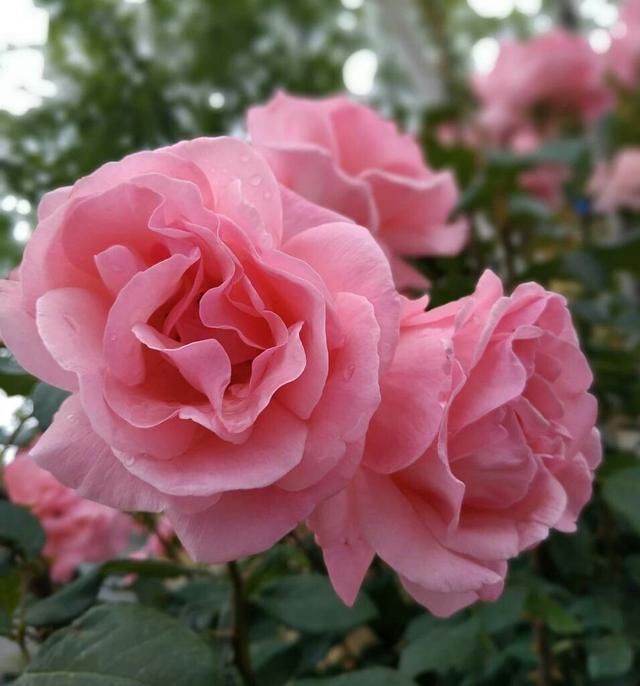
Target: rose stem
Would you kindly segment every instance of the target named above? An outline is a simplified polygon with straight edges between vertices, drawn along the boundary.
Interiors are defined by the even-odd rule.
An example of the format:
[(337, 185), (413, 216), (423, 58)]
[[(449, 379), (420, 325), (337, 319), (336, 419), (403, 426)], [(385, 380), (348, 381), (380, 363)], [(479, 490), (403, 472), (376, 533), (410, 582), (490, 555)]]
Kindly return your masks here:
[(234, 623), (233, 642), (236, 665), (242, 677), (245, 686), (257, 686), (250, 659), (247, 618), (247, 606), (244, 585), (241, 573), (236, 563), (231, 561), (227, 565), (233, 588), (233, 613)]

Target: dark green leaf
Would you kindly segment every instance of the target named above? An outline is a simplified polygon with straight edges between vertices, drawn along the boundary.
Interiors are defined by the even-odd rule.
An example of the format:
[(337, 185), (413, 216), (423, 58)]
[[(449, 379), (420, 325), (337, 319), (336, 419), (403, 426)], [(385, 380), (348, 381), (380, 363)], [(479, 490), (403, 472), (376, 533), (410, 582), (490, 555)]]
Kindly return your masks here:
[(156, 610), (136, 605), (112, 605), (94, 608), (72, 626), (58, 631), (48, 639), (23, 675), (15, 682), (15, 686), (187, 686), (214, 686), (223, 682), (217, 674), (214, 653), (198, 636), (178, 621)]
[(640, 466), (621, 470), (607, 477), (603, 483), (603, 496), (609, 507), (624, 518), (639, 534), (640, 532)]
[(103, 581), (103, 577), (99, 569), (73, 581), (54, 594), (30, 605), (25, 611), (25, 620), (28, 625), (38, 628), (46, 626), (50, 627), (61, 626), (67, 624), (88, 610), (95, 602)]
[(570, 634), (579, 633), (583, 628), (579, 620), (567, 610), (558, 602), (549, 596), (542, 593), (535, 593), (528, 600), (528, 610), (536, 617), (542, 620), (555, 632), (559, 634)]
[(623, 630), (624, 618), (615, 600), (610, 600), (604, 597), (592, 596), (582, 598), (572, 605), (571, 609), (571, 613), (579, 618), (585, 629), (597, 629), (604, 628), (615, 632)]
[(29, 625), (36, 627), (51, 627), (60, 626), (68, 623), (89, 609), (95, 603), (105, 577), (112, 575), (136, 574), (152, 578), (169, 578), (200, 573), (197, 568), (188, 568), (164, 560), (138, 560), (122, 559), (107, 562), (69, 584), (56, 593), (29, 606), (26, 612), (26, 620)]
[(332, 677), (313, 679), (305, 679), (294, 682), (294, 686), (415, 686), (415, 682), (404, 674), (387, 669), (379, 668), (373, 668)]
[(38, 382), (35, 387), (32, 393), (33, 407), (33, 414), (38, 421), (41, 432), (45, 430), (50, 426), (55, 414), (64, 400), (69, 395), (68, 391), (62, 390), (49, 385), (43, 382)]
[(623, 636), (607, 636), (589, 642), (587, 646), (588, 652), (587, 665), (590, 676), (595, 679), (622, 676), (630, 670), (633, 663), (633, 649), (628, 639)]
[(344, 633), (375, 618), (377, 609), (367, 595), (361, 592), (354, 606), (350, 609), (340, 601), (327, 578), (316, 574), (295, 576), (278, 579), (264, 586), (256, 599), (257, 604), (271, 616), (289, 626), (310, 633), (326, 633), (337, 634)]
[(443, 674), (453, 670), (463, 671), (467, 662), (477, 653), (481, 634), (478, 619), (474, 618), (453, 626), (447, 626), (443, 621), (440, 626), (436, 625), (432, 631), (409, 643), (401, 653), (400, 662), (401, 671), (413, 677), (428, 672)]
[(515, 626), (521, 621), (527, 595), (527, 589), (519, 587), (508, 588), (496, 602), (481, 605), (478, 610), (477, 615), (485, 629), (491, 633), (496, 633)]
[(8, 635), (12, 627), (12, 616), (20, 601), (20, 580), (17, 571), (6, 574), (0, 575), (0, 635)]
[(28, 510), (5, 501), (0, 501), (0, 542), (5, 544), (17, 551), (27, 559), (34, 559), (38, 558), (45, 542), (45, 533), (38, 519)]
[(20, 366), (12, 355), (5, 349), (0, 349), (2, 354), (0, 354), (0, 387), (9, 395), (28, 395), (36, 382), (34, 377), (30, 375)]

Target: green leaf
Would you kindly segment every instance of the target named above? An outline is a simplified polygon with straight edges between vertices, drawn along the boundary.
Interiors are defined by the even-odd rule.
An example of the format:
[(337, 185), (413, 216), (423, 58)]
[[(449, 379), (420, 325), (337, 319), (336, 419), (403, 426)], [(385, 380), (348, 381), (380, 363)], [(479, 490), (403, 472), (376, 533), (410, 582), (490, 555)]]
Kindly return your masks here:
[(36, 627), (53, 627), (65, 625), (85, 612), (95, 603), (104, 579), (111, 575), (139, 574), (147, 577), (166, 578), (197, 574), (199, 570), (160, 560), (128, 560), (124, 559), (107, 562), (65, 586), (58, 592), (34, 603), (27, 608), (25, 615), (27, 624)]
[(17, 551), (27, 559), (38, 559), (45, 542), (45, 533), (38, 519), (28, 510), (5, 501), (0, 501), (0, 542), (5, 544)]
[(137, 574), (149, 577), (164, 578), (172, 578), (180, 576), (193, 576), (201, 574), (207, 574), (206, 571), (197, 567), (188, 567), (169, 561), (154, 559), (143, 560), (125, 559), (118, 559), (109, 561), (101, 565), (100, 569), (103, 576), (129, 574)]
[(528, 600), (528, 609), (534, 616), (542, 620), (555, 632), (559, 634), (574, 634), (582, 631), (583, 627), (576, 617), (575, 617), (565, 609), (555, 600), (549, 596), (541, 593), (535, 593)]
[(26, 395), (30, 393), (36, 382), (35, 378), (27, 373), (17, 362), (7, 349), (0, 349), (0, 387), (9, 395)]
[(17, 572), (13, 571), (11, 573), (0, 576), (0, 635), (9, 635), (12, 627), (12, 616), (20, 601), (20, 579)]
[(580, 619), (586, 629), (599, 629), (604, 628), (614, 632), (618, 632), (622, 630), (624, 625), (624, 620), (623, 615), (615, 599), (591, 595), (580, 599), (573, 604), (571, 608), (571, 612)]
[(633, 662), (633, 649), (628, 639), (623, 636), (607, 636), (589, 642), (587, 646), (588, 651), (587, 666), (590, 676), (595, 679), (615, 677), (624, 675), (631, 669)]
[(95, 602), (103, 581), (103, 577), (99, 569), (73, 581), (54, 594), (30, 605), (25, 611), (25, 620), (27, 624), (36, 628), (61, 626), (67, 624), (88, 610)]
[(443, 674), (453, 670), (462, 671), (478, 650), (481, 633), (479, 620), (474, 618), (452, 626), (448, 626), (443, 622), (432, 631), (420, 637), (407, 645), (400, 655), (400, 670), (413, 677), (428, 672)]
[(228, 609), (231, 592), (230, 586), (226, 578), (218, 579), (198, 579), (186, 584), (173, 594), (172, 599), (177, 606), (178, 615), (192, 628), (197, 631), (203, 631), (211, 625), (215, 616)]
[(640, 554), (635, 554), (627, 556), (624, 562), (626, 570), (631, 579), (638, 585), (640, 586)]
[(399, 672), (388, 669), (380, 668), (373, 668), (371, 669), (348, 673), (333, 677), (313, 679), (305, 679), (294, 682), (294, 686), (415, 686), (415, 682), (405, 675)]
[(638, 252), (640, 249), (640, 230), (636, 230), (613, 242), (602, 244), (595, 249), (598, 258), (608, 267), (612, 269), (623, 270), (628, 270), (635, 274), (640, 274), (640, 260), (638, 260)]
[(69, 392), (49, 385), (43, 382), (38, 382), (32, 392), (33, 410), (33, 414), (38, 421), (39, 425), (41, 431), (45, 431), (50, 425), (55, 414), (64, 400), (69, 394)]
[(520, 587), (513, 587), (506, 590), (498, 600), (492, 603), (484, 604), (478, 608), (477, 615), (485, 629), (491, 633), (496, 633), (516, 626), (521, 620), (527, 596), (527, 589)]
[(542, 202), (529, 195), (521, 193), (515, 193), (509, 197), (508, 204), (510, 214), (516, 219), (538, 223), (544, 223), (550, 221), (552, 214), (548, 206)]
[(111, 605), (94, 608), (73, 625), (55, 633), (47, 640), (22, 676), (15, 682), (15, 686), (150, 686), (213, 686), (222, 684), (222, 677), (217, 674), (215, 654), (198, 636), (178, 621), (156, 610), (138, 605)]
[(309, 574), (278, 579), (270, 582), (261, 589), (256, 602), (267, 614), (289, 626), (310, 633), (326, 633), (337, 634), (344, 633), (375, 618), (377, 613), (375, 606), (366, 594), (361, 592), (354, 606), (350, 609), (340, 601), (327, 578), (321, 575)]
[(625, 519), (639, 534), (640, 532), (640, 466), (627, 469), (623, 469), (612, 474), (604, 480), (602, 491), (604, 499), (610, 508)]

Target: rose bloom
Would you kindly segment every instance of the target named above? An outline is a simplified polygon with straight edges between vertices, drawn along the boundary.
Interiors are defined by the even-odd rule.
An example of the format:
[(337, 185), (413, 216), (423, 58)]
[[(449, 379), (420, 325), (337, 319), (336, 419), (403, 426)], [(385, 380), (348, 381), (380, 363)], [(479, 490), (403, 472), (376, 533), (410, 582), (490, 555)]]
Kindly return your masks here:
[(473, 83), (474, 89), (482, 105), (481, 122), (497, 139), (502, 140), (523, 125), (535, 125), (548, 135), (565, 119), (573, 119), (588, 124), (601, 115), (611, 105), (611, 98), (603, 83), (603, 63), (584, 37), (560, 29), (534, 37), (527, 41), (506, 41), (502, 46), (497, 62), (490, 73), (476, 76)]
[(400, 133), (394, 123), (382, 118), (372, 110), (345, 97), (335, 97), (319, 100), (296, 97), (280, 92), (267, 105), (250, 108), (248, 116), (248, 126), (253, 142), (262, 149), (280, 182), (310, 200), (337, 212), (370, 229), (389, 257), (398, 288), (424, 288), (429, 282), (400, 257), (448, 256), (459, 253), (467, 240), (468, 227), (464, 219), (449, 223), (449, 217), (458, 199), (458, 190), (452, 172), (435, 172), (427, 167), (419, 146), (411, 136)]
[(640, 0), (627, 0), (620, 11), (620, 20), (612, 30), (612, 41), (606, 57), (608, 67), (614, 79), (625, 88), (632, 89), (640, 82)]
[(289, 192), (284, 197), (266, 161), (247, 144), (230, 138), (201, 138), (107, 164), (74, 185), (46, 195), (39, 206), (39, 223), (27, 246), (17, 280), (0, 281), (0, 331), (4, 341), (27, 371), (72, 393), (32, 452), (37, 462), (84, 496), (123, 510), (165, 512), (189, 553), (200, 561), (221, 562), (267, 549), (308, 515), (317, 501), (341, 487), (359, 461), (369, 420), (379, 403), (379, 373), (389, 365), (398, 337), (400, 303), (385, 256), (366, 229), (343, 221)]
[(628, 148), (618, 152), (612, 162), (601, 164), (596, 170), (589, 183), (589, 191), (594, 196), (596, 209), (603, 211), (614, 211), (620, 209), (640, 211), (640, 148)]
[(71, 489), (61, 484), (48, 472), (38, 467), (24, 451), (5, 467), (4, 480), (9, 499), (16, 504), (30, 508), (41, 523), (46, 533), (46, 541), (43, 553), (52, 563), (51, 576), (54, 581), (63, 582), (69, 581), (80, 564), (84, 562), (100, 562), (108, 560), (123, 552), (131, 535), (137, 528), (130, 516), (99, 504), (82, 499)]
[[(563, 190), (565, 185), (572, 177), (571, 169), (568, 165), (560, 163), (546, 163), (535, 166), (521, 173), (518, 178), (518, 182), (521, 188), (551, 208), (558, 208), (562, 204), (564, 196)], [(514, 134), (511, 141), (511, 149), (521, 153), (527, 153), (535, 151), (541, 144), (540, 137), (529, 127)]]
[(418, 303), (406, 303), (399, 345), (382, 387), (382, 402), (370, 426), (363, 462), (349, 487), (319, 506), (309, 521), (323, 552), (335, 590), (348, 605), (352, 603), (375, 553), (397, 571), (407, 592), (435, 614), (444, 617), (477, 600), (494, 600), (502, 593), (508, 560), (545, 539), (552, 528), (567, 532), (575, 531), (577, 515), (591, 496), (593, 473), (601, 454), (594, 397), (587, 393), (593, 377), (580, 349), (564, 299), (532, 283), (519, 286), (510, 298), (504, 296), (499, 278), (487, 271), (471, 296), (424, 313)]

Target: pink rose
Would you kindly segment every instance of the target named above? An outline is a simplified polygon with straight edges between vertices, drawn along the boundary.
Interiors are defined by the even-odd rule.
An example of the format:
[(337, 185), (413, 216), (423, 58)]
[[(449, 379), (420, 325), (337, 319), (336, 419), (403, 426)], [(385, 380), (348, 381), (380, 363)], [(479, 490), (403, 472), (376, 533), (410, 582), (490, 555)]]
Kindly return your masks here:
[(612, 103), (603, 81), (603, 63), (583, 36), (556, 30), (525, 41), (508, 41), (503, 44), (494, 69), (486, 75), (477, 75), (473, 83), (475, 91), (482, 104), (481, 121), (500, 140), (524, 124), (534, 124), (546, 134), (552, 133), (565, 118), (574, 118), (587, 124), (600, 116)]
[(502, 592), (508, 560), (546, 538), (551, 528), (574, 532), (577, 516), (591, 495), (593, 472), (600, 459), (599, 435), (595, 428), (596, 400), (586, 392), (593, 378), (580, 348), (564, 299), (532, 283), (519, 286), (511, 297), (505, 297), (498, 277), (486, 271), (473, 295), (423, 314), (417, 303), (406, 303), (397, 353), (382, 386), (382, 402), (372, 421), (362, 464), (348, 488), (319, 506), (310, 519), (337, 592), (346, 603), (352, 603), (375, 553), (397, 571), (407, 592), (437, 615), (446, 616), (477, 600), (494, 600)]
[[(551, 208), (556, 208), (561, 205), (564, 197), (563, 190), (565, 185), (572, 177), (571, 169), (568, 165), (560, 163), (547, 163), (535, 166), (521, 173), (518, 179), (519, 185), (527, 192)], [(515, 133), (511, 141), (511, 148), (515, 151), (522, 153), (531, 153), (541, 144), (540, 138), (532, 129), (528, 128)]]
[(266, 549), (305, 518), (319, 499), (341, 487), (360, 460), (368, 422), (379, 402), (379, 374), (390, 362), (397, 341), (400, 304), (385, 256), (367, 230), (343, 221), (289, 192), (284, 196), (265, 160), (246, 143), (228, 138), (199, 139), (109, 163), (74, 185), (46, 195), (39, 208), (39, 223), (25, 251), (18, 281), (0, 281), (0, 333), (23, 367), (45, 380), (72, 392), (31, 454), (41, 465), (84, 496), (124, 510), (166, 511), (180, 539), (196, 560), (222, 562)]
[(457, 201), (458, 188), (451, 172), (434, 172), (427, 167), (419, 147), (412, 137), (400, 133), (392, 122), (383, 119), (372, 110), (345, 97), (336, 97), (318, 100), (296, 97), (280, 92), (267, 105), (250, 108), (248, 116), (248, 126), (253, 142), (262, 148), (280, 182), (313, 202), (337, 212), (370, 229), (391, 260), (398, 288), (423, 288), (427, 283), (422, 275), (399, 258), (458, 254), (466, 242), (468, 230), (466, 222), (461, 220), (449, 224), (449, 217)]
[(46, 533), (46, 541), (43, 555), (52, 561), (51, 576), (55, 581), (64, 582), (70, 580), (78, 566), (84, 562), (103, 562), (123, 552), (133, 531), (137, 528), (130, 517), (110, 508), (79, 498), (73, 490), (62, 485), (48, 472), (40, 468), (24, 453), (19, 453), (15, 460), (5, 467), (4, 478), (9, 499), (16, 504), (30, 508), (41, 523)]
[(620, 12), (620, 22), (612, 29), (612, 42), (606, 57), (609, 70), (617, 82), (628, 89), (633, 89), (640, 80), (640, 0), (627, 0)]
[(601, 211), (613, 211), (619, 209), (625, 209), (640, 211), (640, 148), (629, 148), (621, 151), (617, 154), (611, 163), (603, 163), (596, 170), (589, 184), (589, 191), (595, 198), (595, 207)]

